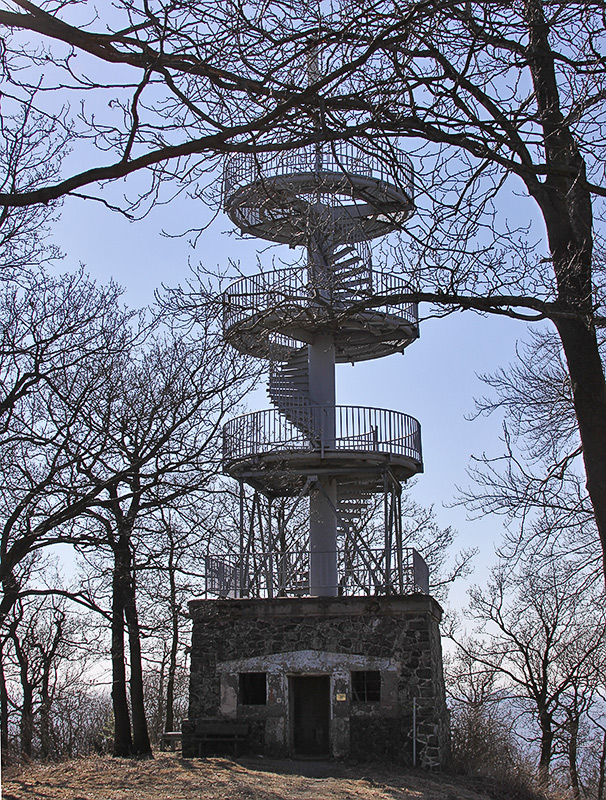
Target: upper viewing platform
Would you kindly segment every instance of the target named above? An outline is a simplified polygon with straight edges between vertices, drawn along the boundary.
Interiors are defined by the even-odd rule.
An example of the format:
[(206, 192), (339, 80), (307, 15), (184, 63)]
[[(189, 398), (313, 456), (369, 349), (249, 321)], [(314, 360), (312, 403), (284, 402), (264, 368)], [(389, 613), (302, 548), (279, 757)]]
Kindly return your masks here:
[(308, 244), (310, 232), (323, 227), (329, 234), (333, 246), (345, 242), (369, 240), (399, 229), (413, 212), (413, 172), (411, 162), (405, 154), (394, 149), (389, 155), (373, 150), (371, 143), (360, 145), (345, 141), (309, 145), (300, 149), (268, 153), (236, 153), (226, 160), (223, 181), (223, 205), (228, 216), (243, 233), (292, 246)]

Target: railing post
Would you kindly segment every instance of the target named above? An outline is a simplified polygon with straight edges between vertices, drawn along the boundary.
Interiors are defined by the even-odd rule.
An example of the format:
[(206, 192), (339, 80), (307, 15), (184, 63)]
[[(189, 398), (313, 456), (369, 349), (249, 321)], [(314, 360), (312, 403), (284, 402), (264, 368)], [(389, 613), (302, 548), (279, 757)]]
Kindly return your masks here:
[(263, 555), (265, 570), (267, 590), (267, 595), (269, 599), (273, 599), (274, 594), (273, 587), (273, 552), (269, 551)]
[(388, 493), (387, 474), (384, 472), (384, 507), (385, 551), (385, 577), (384, 581), (386, 594), (391, 594), (392, 589), (391, 582), (391, 559), (392, 555), (391, 550), (392, 545), (391, 536), (391, 529), (389, 524)]
[(392, 486), (394, 509), (394, 520), (396, 544), (398, 581), (400, 593), (404, 594), (404, 575), (403, 552), (402, 524), (401, 515), (401, 486), (393, 482)]
[(239, 507), (240, 519), (240, 556), (239, 560), (240, 564), (239, 587), (239, 593), (241, 597), (245, 597), (245, 581), (244, 568), (245, 570), (244, 553), (244, 485), (242, 480), (239, 481), (240, 489)]

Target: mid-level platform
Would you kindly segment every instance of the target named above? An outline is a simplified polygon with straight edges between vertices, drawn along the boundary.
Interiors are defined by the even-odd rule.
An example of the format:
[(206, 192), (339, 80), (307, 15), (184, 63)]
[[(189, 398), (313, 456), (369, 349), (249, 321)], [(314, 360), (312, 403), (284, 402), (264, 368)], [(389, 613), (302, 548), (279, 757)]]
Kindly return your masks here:
[[(417, 420), (403, 413), (382, 409), (352, 406), (336, 406), (331, 411), (330, 428), (335, 430), (334, 440), (322, 436), (324, 408), (300, 409), (296, 426), (275, 408), (243, 415), (228, 422), (223, 428), (223, 460), (225, 472), (277, 497), (296, 494), (313, 475), (326, 475), (336, 478), (338, 485), (358, 485), (368, 491), (382, 490), (386, 469), (401, 482), (423, 471), (420, 426)], [(303, 425), (301, 413), (308, 416), (307, 425)]]
[(223, 294), (223, 324), (225, 337), (239, 352), (267, 359), (271, 346), (279, 355), (279, 337), (286, 337), (294, 342), (311, 343), (318, 333), (333, 335), (337, 363), (356, 362), (378, 358), (402, 351), (419, 337), (418, 310), (416, 302), (394, 306), (384, 303), (371, 308), (365, 307), (373, 298), (388, 294), (407, 294), (412, 290), (401, 277), (390, 273), (372, 273), (362, 289), (348, 288), (337, 282), (327, 288), (325, 297), (315, 292), (300, 269), (284, 268), (241, 278), (231, 284)]

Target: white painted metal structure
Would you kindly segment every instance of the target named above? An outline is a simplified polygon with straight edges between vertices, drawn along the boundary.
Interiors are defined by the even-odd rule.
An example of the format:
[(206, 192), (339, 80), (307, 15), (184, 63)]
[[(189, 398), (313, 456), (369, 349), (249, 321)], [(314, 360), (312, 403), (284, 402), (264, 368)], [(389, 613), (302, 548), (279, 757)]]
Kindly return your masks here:
[[(401, 153), (397, 173), (386, 171), (383, 161), (367, 144), (331, 143), (271, 154), (236, 154), (227, 161), (224, 172), (223, 203), (228, 216), (243, 233), (306, 250), (305, 266), (279, 269), (238, 280), (224, 292), (224, 336), (238, 351), (270, 361), (268, 393), (274, 408), (233, 418), (224, 428), (224, 469), (267, 499), (268, 519), (261, 549), (256, 545), (254, 508), (248, 525), (241, 518), (242, 536), (238, 566), (232, 565), (229, 592), (244, 595), (308, 593), (314, 595), (369, 592), (382, 593), (412, 591), (404, 573), (408, 553), (401, 540), (400, 503), (401, 483), (422, 470), (419, 422), (398, 411), (335, 405), (335, 364), (379, 358), (402, 350), (419, 336), (416, 304), (393, 307), (373, 302), (375, 296), (407, 288), (403, 278), (384, 272), (372, 263), (370, 241), (401, 227), (413, 210), (412, 171), (408, 159)], [(309, 555), (293, 568), (291, 555), (286, 552), (283, 519), (272, 534), (271, 500), (288, 496), (309, 499)], [(365, 539), (362, 522), (373, 496), (383, 495), (385, 512), (385, 543), (378, 555)], [(254, 574), (264, 574), (264, 589), (250, 576)], [(413, 591), (426, 586), (413, 581)], [(370, 580), (358, 578), (360, 568)], [(259, 573), (254, 564), (265, 564)]]

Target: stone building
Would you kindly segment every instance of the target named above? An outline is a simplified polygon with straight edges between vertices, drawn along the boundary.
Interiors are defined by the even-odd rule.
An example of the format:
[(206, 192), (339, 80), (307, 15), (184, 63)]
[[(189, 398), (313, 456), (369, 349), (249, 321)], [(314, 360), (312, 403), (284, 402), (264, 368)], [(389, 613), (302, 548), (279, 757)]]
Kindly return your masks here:
[[(194, 719), (218, 719), (248, 724), (245, 747), (248, 751), (282, 757), (385, 758), (397, 763), (438, 769), (447, 759), (449, 744), (439, 629), (441, 608), (429, 595), (414, 594), (406, 596), (276, 598), (272, 599), (197, 600), (189, 604), (194, 623), (191, 656), (190, 732), (195, 731)], [(195, 741), (184, 736), (184, 755), (195, 755)]]

